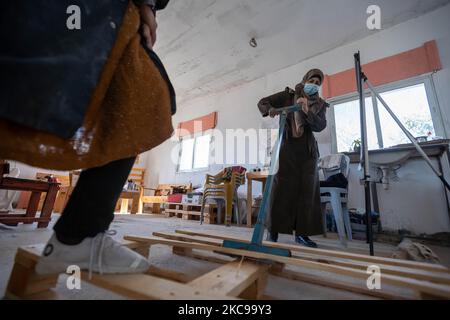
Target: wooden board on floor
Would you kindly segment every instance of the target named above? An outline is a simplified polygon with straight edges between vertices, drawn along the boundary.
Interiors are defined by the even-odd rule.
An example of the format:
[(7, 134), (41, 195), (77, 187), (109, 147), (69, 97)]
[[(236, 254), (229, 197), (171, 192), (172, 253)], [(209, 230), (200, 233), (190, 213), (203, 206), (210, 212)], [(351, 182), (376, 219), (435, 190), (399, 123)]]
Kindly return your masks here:
[[(183, 275), (152, 267), (145, 274), (111, 275), (92, 274), (90, 278), (88, 272), (81, 272), (82, 280), (109, 291), (131, 299), (184, 300), (236, 300), (240, 295), (244, 298), (255, 299), (261, 297), (264, 290), (268, 266), (250, 261), (245, 261), (237, 266), (232, 262), (197, 279), (193, 279), (188, 283)], [(45, 245), (37, 245), (18, 248), (13, 269), (11, 274), (5, 296), (11, 299), (55, 299), (59, 297), (54, 291), (58, 280), (59, 274), (44, 276), (36, 275), (35, 268)], [(124, 240), (124, 245), (148, 257), (149, 247), (147, 243)], [(167, 280), (170, 277), (178, 277), (178, 281)], [(166, 277), (159, 277), (160, 273)]]
[[(260, 253), (221, 247), (220, 245), (181, 241), (177, 240), (170, 240), (158, 237), (144, 237), (128, 236), (126, 239), (138, 242), (148, 243), (152, 245), (157, 244), (162, 244), (174, 247), (192, 250), (192, 249), (216, 252), (229, 255), (238, 256), (260, 260), (267, 260), (284, 264), (297, 266), (315, 270), (319, 270), (333, 273), (337, 275), (352, 277), (358, 279), (368, 279), (367, 271), (356, 268), (346, 267), (332, 264), (322, 261), (321, 262), (308, 260), (297, 257), (288, 258)], [(437, 297), (446, 299), (450, 298), (450, 285), (446, 284), (448, 273), (447, 269), (444, 273), (441, 268), (439, 272), (431, 273), (427, 275), (434, 277), (434, 283), (427, 281), (421, 280), (411, 277), (411, 273), (403, 272), (405, 270), (398, 269), (398, 275), (383, 273), (382, 278), (383, 283), (415, 291), (422, 294), (425, 293)], [(320, 251), (323, 254), (324, 249)]]
[[(406, 267), (416, 269), (440, 272), (445, 272), (450, 273), (450, 270), (444, 266), (419, 262), (381, 257), (374, 257), (367, 255), (358, 254), (341, 251), (319, 249), (309, 248), (301, 246), (276, 243), (266, 241), (262, 242), (265, 246), (277, 248), (284, 248), (296, 252), (300, 252), (314, 254), (320, 254), (331, 257), (341, 258), (367, 262)], [(241, 237), (233, 237), (225, 235), (213, 234), (202, 232), (187, 230), (177, 230), (174, 232), (181, 234), (189, 235), (221, 240), (235, 240), (245, 242), (250, 242), (249, 240)]]
[[(414, 279), (446, 284), (450, 285), (450, 273), (408, 268), (410, 267), (396, 266), (385, 264), (381, 261), (376, 264), (380, 269), (383, 274), (387, 274), (410, 277)], [(356, 260), (331, 257), (323, 254), (317, 254), (305, 253), (293, 251), (292, 254), (294, 258), (301, 259), (334, 265), (352, 268), (359, 270), (367, 271), (369, 267), (374, 264), (364, 261), (360, 261)], [(174, 240), (199, 243), (221, 246), (224, 242), (221, 240), (203, 237), (198, 237), (179, 234), (156, 232), (152, 235), (159, 237)]]
[[(223, 247), (223, 240), (246, 240), (228, 236), (179, 229), (176, 233), (162, 232), (154, 233), (154, 237), (126, 236), (124, 245), (147, 257), (152, 245), (163, 245), (172, 247), (174, 253), (191, 258), (217, 262), (221, 266), (197, 278), (187, 274), (152, 266), (146, 274), (130, 275), (94, 275), (91, 279), (86, 272), (82, 273), (82, 280), (120, 295), (134, 299), (212, 299), (216, 300), (233, 299), (256, 299), (263, 298), (269, 274), (275, 276), (383, 299), (420, 299), (425, 298), (450, 299), (450, 275), (446, 267), (414, 262), (367, 256), (342, 252), (271, 243), (267, 245), (289, 249), (294, 254), (290, 258)], [(39, 276), (33, 271), (43, 249), (43, 245), (19, 248), (7, 290), (7, 297), (26, 299), (49, 299), (58, 297), (54, 291), (59, 275)], [(382, 273), (382, 290), (370, 290), (365, 283), (368, 278), (367, 266), (378, 265)]]

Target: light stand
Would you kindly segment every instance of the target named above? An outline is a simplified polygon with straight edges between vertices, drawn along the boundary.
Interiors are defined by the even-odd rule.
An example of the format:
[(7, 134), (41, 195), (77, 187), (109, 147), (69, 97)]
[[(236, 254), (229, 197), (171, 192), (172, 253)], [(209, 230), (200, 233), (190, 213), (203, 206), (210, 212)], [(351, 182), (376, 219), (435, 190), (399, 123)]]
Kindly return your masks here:
[(366, 231), (367, 235), (367, 240), (370, 246), (370, 254), (374, 256), (373, 235), (371, 213), (370, 167), (367, 134), (367, 123), (364, 92), (364, 84), (367, 84), (369, 89), (381, 103), (400, 128), (405, 134), (429, 166), (442, 182), (446, 188), (446, 189), (450, 191), (450, 185), (444, 176), (442, 172), (435, 168), (432, 162), (420, 145), (416, 139), (402, 123), (385, 101), (371, 84), (361, 68), (360, 51), (354, 55), (355, 61), (356, 77), (357, 87), (359, 95), (360, 103), (361, 138), (362, 142), (361, 149), (361, 162), (364, 172), (362, 180), (365, 190), (365, 197), (366, 217), (367, 227)]
[(361, 181), (364, 185), (365, 193), (365, 203), (366, 225), (366, 236), (370, 249), (370, 255), (374, 256), (373, 232), (372, 227), (372, 211), (371, 207), (370, 172), (367, 131), (367, 123), (365, 103), (364, 90), (363, 84), (365, 76), (361, 68), (360, 54), (359, 52), (354, 55), (355, 59), (356, 80), (360, 103), (360, 113), (361, 135), (361, 153), (360, 162), (363, 169), (363, 177)]

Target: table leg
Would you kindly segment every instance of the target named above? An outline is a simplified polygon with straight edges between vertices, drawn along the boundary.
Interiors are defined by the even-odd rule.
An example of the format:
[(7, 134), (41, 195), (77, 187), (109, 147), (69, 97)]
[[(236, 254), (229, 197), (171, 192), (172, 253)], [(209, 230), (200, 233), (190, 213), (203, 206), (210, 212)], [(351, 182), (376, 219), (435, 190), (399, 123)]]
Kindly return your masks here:
[(48, 225), (50, 221), (56, 198), (58, 191), (59, 190), (58, 185), (51, 185), (47, 193), (41, 212), (40, 217), (42, 218), (49, 219), (38, 223), (38, 228), (46, 228)]
[(128, 206), (129, 200), (127, 199), (123, 199), (121, 200), (121, 204), (120, 213), (123, 214), (127, 214), (128, 212)]
[[(30, 197), (26, 212), (25, 217), (30, 218), (34, 218), (36, 217), (36, 213), (38, 208), (41, 196), (41, 192), (32, 192)], [(34, 222), (25, 222), (25, 224), (31, 224)]]
[(139, 197), (138, 202), (139, 202), (138, 207), (138, 212), (139, 214), (143, 214), (143, 205), (144, 205), (142, 200), (144, 196), (144, 190), (145, 189), (141, 188)]
[(252, 186), (252, 179), (248, 178), (247, 181), (247, 227), (251, 228), (252, 226), (252, 207), (253, 203)]
[(137, 214), (139, 210), (140, 196), (134, 196), (132, 200), (132, 203), (131, 214)]

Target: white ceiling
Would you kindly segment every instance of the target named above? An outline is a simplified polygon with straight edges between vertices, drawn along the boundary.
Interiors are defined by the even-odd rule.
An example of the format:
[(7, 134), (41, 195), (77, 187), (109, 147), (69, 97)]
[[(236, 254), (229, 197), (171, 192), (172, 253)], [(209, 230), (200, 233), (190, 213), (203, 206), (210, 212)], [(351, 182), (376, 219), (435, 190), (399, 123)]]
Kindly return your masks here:
[[(450, 0), (171, 0), (166, 10), (158, 13), (158, 40), (155, 50), (162, 59), (175, 86), (179, 102), (228, 89), (259, 78), (265, 75), (298, 63), (308, 58), (370, 35), (374, 31), (369, 31), (366, 26), (366, 10), (369, 5), (376, 4), (381, 7), (382, 13), (383, 28), (387, 28), (423, 14), (449, 3)], [(254, 36), (259, 44), (257, 48), (250, 47), (249, 41)]]

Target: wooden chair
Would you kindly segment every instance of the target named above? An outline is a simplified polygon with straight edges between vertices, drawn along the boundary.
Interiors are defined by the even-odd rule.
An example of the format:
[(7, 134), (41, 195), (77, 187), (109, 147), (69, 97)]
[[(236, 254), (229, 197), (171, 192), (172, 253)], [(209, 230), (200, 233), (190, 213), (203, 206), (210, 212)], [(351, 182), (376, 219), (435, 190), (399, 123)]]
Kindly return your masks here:
[(215, 200), (218, 204), (218, 222), (221, 221), (221, 216), (222, 202), (225, 202), (225, 222), (227, 226), (231, 225), (233, 206), (234, 202), (235, 213), (235, 217), (238, 225), (240, 225), (240, 218), (237, 191), (239, 187), (245, 183), (245, 176), (246, 168), (241, 168), (244, 169), (242, 173), (232, 172), (230, 178), (228, 178), (226, 173), (227, 169), (216, 175), (215, 176), (207, 174), (205, 181), (200, 221), (203, 223), (204, 212), (205, 206), (208, 200)]
[[(53, 182), (4, 177), (4, 174), (9, 174), (9, 164), (4, 161), (0, 160), (0, 189), (8, 190), (27, 191), (31, 191), (30, 200), (25, 214), (4, 214), (0, 215), (0, 223), (15, 226), (19, 223), (31, 224), (37, 221), (38, 225), (38, 228), (46, 228), (50, 221), (55, 201), (59, 188), (59, 183)], [(39, 218), (36, 215), (42, 192), (46, 194)]]
[(146, 170), (142, 168), (133, 168), (129, 176), (128, 181), (133, 181), (137, 187), (137, 190), (124, 190), (121, 194), (117, 206), (120, 206), (120, 213), (124, 214), (128, 213), (129, 200), (132, 200), (131, 214), (143, 213), (143, 205), (142, 198), (144, 194), (144, 188), (145, 172)]
[[(60, 185), (60, 186), (55, 202), (53, 211), (56, 213), (62, 213), (73, 189), (71, 186), (71, 182), (70, 175), (57, 175), (49, 173), (39, 172), (36, 175), (36, 179), (40, 181), (48, 181), (48, 176), (52, 176), (57, 179), (57, 181)], [(41, 198), (39, 203), (38, 210), (42, 210), (41, 209), (45, 200), (45, 196), (41, 194)]]

